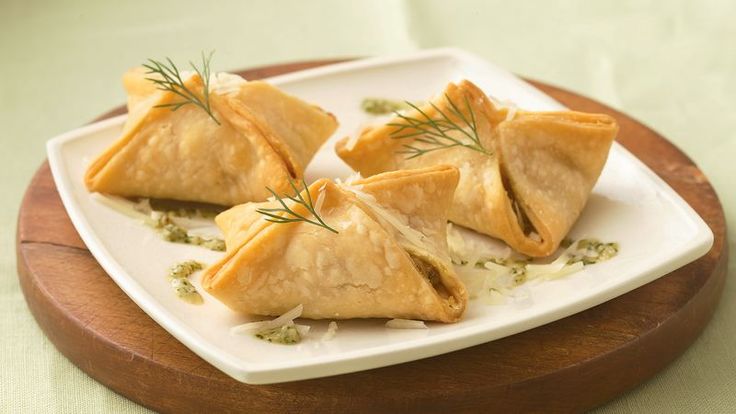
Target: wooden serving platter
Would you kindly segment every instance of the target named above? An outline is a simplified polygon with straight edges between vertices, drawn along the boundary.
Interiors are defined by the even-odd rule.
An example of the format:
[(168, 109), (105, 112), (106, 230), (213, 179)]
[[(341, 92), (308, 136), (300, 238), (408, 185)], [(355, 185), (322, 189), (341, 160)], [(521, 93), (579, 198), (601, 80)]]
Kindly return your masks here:
[[(627, 116), (590, 99), (538, 82), (530, 82), (571, 109), (614, 115), (621, 127), (619, 141), (670, 184), (706, 221), (716, 237), (712, 249), (704, 257), (638, 289), (579, 314), (510, 337), (436, 357), (383, 368), (325, 378), (270, 385), (248, 385), (233, 380), (188, 350), (137, 307), (104, 272), (81, 241), (66, 213), (53, 182), (48, 163), (42, 165), (28, 187), (18, 218), (17, 249), (19, 278), (26, 299), (37, 322), (60, 351), (83, 371), (113, 390), (145, 406), (164, 412), (480, 412), (577, 412), (597, 406), (636, 386), (666, 366), (690, 345), (710, 319), (723, 290), (727, 266), (726, 228), (722, 207), (706, 177), (690, 159), (660, 135)], [(320, 61), (266, 67), (240, 72), (248, 79), (256, 79), (327, 64), (335, 61)], [(101, 118), (125, 112), (120, 107)]]

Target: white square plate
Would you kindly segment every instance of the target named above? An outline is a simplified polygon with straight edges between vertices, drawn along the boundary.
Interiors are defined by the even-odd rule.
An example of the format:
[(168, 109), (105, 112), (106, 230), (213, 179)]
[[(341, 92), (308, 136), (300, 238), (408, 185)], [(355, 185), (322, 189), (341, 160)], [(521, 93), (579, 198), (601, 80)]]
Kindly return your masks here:
[[(228, 329), (250, 319), (234, 313), (201, 290), (206, 302), (198, 307), (186, 303), (174, 296), (165, 276), (170, 265), (189, 258), (212, 264), (222, 254), (191, 246), (166, 243), (147, 227), (93, 200), (83, 185), (83, 175), (90, 161), (117, 139), (126, 116), (119, 116), (63, 134), (48, 142), (48, 155), (55, 182), (73, 224), (95, 258), (122, 290), (159, 324), (198, 355), (239, 381), (255, 384), (282, 382), (346, 373), (405, 362), (453, 351), (524, 331), (579, 312), (641, 286), (704, 255), (712, 244), (713, 234), (704, 222), (676, 193), (642, 163), (618, 144), (613, 145), (608, 162), (583, 214), (571, 233), (573, 237), (585, 235), (619, 243), (622, 251), (614, 259), (589, 267), (565, 278), (530, 286), (528, 299), (490, 306), (472, 300), (463, 321), (447, 325), (430, 323), (427, 330), (393, 330), (385, 328), (383, 320), (340, 321), (338, 333), (332, 341), (319, 341), (328, 322), (305, 322), (313, 326), (308, 338), (298, 345), (286, 346), (267, 343), (250, 336), (231, 336)], [(346, 177), (351, 171), (333, 152), (337, 139), (354, 133), (371, 118), (360, 110), (361, 99), (370, 96), (422, 101), (442, 90), (448, 82), (467, 78), (497, 98), (514, 102), (520, 107), (532, 110), (558, 110), (562, 105), (513, 75), (463, 51), (442, 48), (400, 57), (382, 57), (344, 63), (271, 78), (269, 82), (307, 101), (317, 104), (336, 115), (342, 126), (321, 149), (307, 170), (308, 181), (321, 177)]]

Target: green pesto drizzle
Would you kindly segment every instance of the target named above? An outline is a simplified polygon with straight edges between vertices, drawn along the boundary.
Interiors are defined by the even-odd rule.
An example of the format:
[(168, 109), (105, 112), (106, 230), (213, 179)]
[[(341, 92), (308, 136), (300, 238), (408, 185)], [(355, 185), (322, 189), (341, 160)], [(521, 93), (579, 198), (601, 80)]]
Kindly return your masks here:
[(614, 242), (604, 243), (596, 239), (582, 239), (577, 242), (576, 251), (571, 254), (567, 264), (573, 264), (578, 262), (582, 262), (585, 265), (593, 264), (608, 260), (616, 256), (619, 251), (619, 244)]
[[(523, 257), (514, 259), (508, 258), (504, 259), (500, 258), (491, 258), (487, 260), (501, 266), (507, 267), (511, 269), (511, 275), (515, 285), (522, 285), (527, 279), (527, 265), (531, 262), (531, 258), (525, 256)], [(485, 265), (485, 262), (480, 262), (481, 267)]]
[(151, 210), (168, 213), (171, 217), (179, 217), (193, 219), (197, 218), (212, 219), (218, 214), (226, 209), (221, 206), (204, 203), (182, 201), (176, 200), (154, 199), (140, 199), (139, 203), (146, 201)]
[(171, 286), (178, 297), (187, 302), (193, 304), (199, 304), (203, 303), (203, 299), (189, 279), (189, 276), (199, 270), (203, 269), (204, 265), (196, 261), (190, 260), (173, 265), (170, 269), (167, 277)]
[(406, 102), (393, 100), (382, 98), (365, 98), (361, 103), (361, 109), (365, 112), (372, 115), (382, 115), (391, 114), (398, 111), (407, 109), (411, 107)]
[[(568, 238), (564, 238), (560, 245), (564, 248), (568, 248), (574, 244), (577, 243), (573, 251), (566, 253), (568, 257), (566, 264), (570, 265), (580, 262), (585, 266), (602, 262), (610, 259), (616, 256), (620, 249), (619, 244), (615, 242), (604, 243), (596, 239), (582, 239), (576, 242)], [(532, 258), (520, 254), (518, 257), (510, 258), (503, 258), (489, 257), (476, 261), (475, 268), (484, 268), (487, 262), (491, 262), (495, 264), (509, 268), (515, 285), (520, 285), (527, 281), (527, 265), (533, 264)], [(465, 265), (469, 262), (465, 260), (453, 261), (455, 265)]]
[(150, 219), (147, 224), (158, 231), (164, 240), (175, 243), (187, 244), (201, 246), (214, 251), (225, 251), (225, 244), (224, 240), (217, 238), (206, 238), (196, 235), (190, 235), (186, 229), (176, 224), (173, 219), (176, 215), (166, 212), (155, 211), (150, 214)]
[(301, 337), (295, 325), (292, 322), (285, 325), (260, 331), (255, 334), (255, 337), (268, 342), (289, 345), (295, 344), (301, 342)]
[(168, 276), (170, 278), (188, 278), (189, 276), (197, 271), (202, 270), (204, 266), (202, 263), (193, 260), (185, 261), (184, 262), (178, 263), (170, 268)]

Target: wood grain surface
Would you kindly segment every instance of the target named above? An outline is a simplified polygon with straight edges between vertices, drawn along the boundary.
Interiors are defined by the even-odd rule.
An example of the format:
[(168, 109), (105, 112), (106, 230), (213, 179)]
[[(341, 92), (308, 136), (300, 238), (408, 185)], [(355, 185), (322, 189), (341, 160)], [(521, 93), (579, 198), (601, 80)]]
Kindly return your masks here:
[[(247, 385), (233, 380), (188, 350), (139, 309), (100, 268), (74, 229), (59, 198), (47, 162), (41, 166), (29, 186), (20, 210), (17, 237), (18, 270), (21, 286), (35, 319), (56, 347), (78, 367), (113, 390), (145, 406), (164, 412), (424, 412), (578, 412), (601, 404), (641, 383), (666, 366), (690, 345), (710, 319), (723, 289), (727, 265), (726, 229), (722, 208), (711, 185), (696, 165), (666, 139), (627, 116), (584, 97), (538, 82), (531, 83), (567, 106), (582, 111), (607, 113), (615, 117), (621, 126), (619, 141), (671, 185), (705, 220), (716, 235), (714, 245), (706, 256), (638, 289), (586, 311), (523, 333), (452, 353), (408, 363), (339, 376), (271, 385)], [(260, 68), (241, 72), (249, 80), (332, 63), (320, 61)], [(103, 117), (125, 112), (121, 107)]]

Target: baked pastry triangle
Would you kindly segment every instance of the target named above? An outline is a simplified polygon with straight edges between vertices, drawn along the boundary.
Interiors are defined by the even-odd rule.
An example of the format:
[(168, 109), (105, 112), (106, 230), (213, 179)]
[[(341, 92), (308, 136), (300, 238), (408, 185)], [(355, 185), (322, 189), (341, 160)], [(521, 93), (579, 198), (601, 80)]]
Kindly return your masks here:
[(465, 80), (447, 86), (444, 92), (429, 103), (400, 114), (387, 124), (364, 130), (358, 138), (346, 138), (337, 143), (336, 151), (345, 162), (365, 176), (389, 171), (443, 164), (453, 165), (460, 170), (460, 178), (449, 217), (450, 221), (503, 240), (517, 251), (535, 257), (547, 256), (555, 251), (581, 213), (606, 161), (610, 147), (618, 131), (618, 125), (610, 116), (569, 111), (547, 112), (516, 111), (497, 106), (473, 83)]
[[(226, 236), (227, 252), (224, 258), (205, 271), (202, 281), (203, 288), (235, 311), (258, 315), (280, 315), (300, 304), (304, 305), (302, 317), (339, 319), (379, 317), (417, 319), (447, 322), (457, 321), (463, 314), (467, 301), (466, 289), (453, 270), (447, 250), (446, 231), (447, 215), (459, 174), (454, 167), (437, 166), (423, 169), (391, 172), (344, 184), (321, 178), (301, 194), (314, 200), (315, 211), (337, 234), (323, 227), (304, 222), (276, 223), (266, 221), (256, 209), (274, 207), (278, 201), (245, 204), (221, 213), (215, 220)], [(302, 205), (292, 203), (293, 212), (309, 216), (309, 211)]]
[[(124, 84), (127, 91), (129, 116), (120, 138), (91, 164), (84, 178), (88, 190), (125, 196), (135, 196), (234, 205), (250, 201), (262, 201), (268, 197), (267, 186), (278, 191), (288, 191), (290, 179), (300, 179), (312, 156), (338, 126), (334, 116), (283, 92), (267, 83), (258, 81), (246, 82), (236, 75), (218, 74), (211, 78), (209, 98), (213, 117), (196, 105), (186, 105), (174, 110), (159, 106), (182, 101), (174, 92), (158, 90), (142, 67), (125, 73)], [(184, 80), (184, 86), (202, 95), (204, 82), (197, 73)]]

